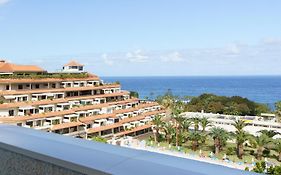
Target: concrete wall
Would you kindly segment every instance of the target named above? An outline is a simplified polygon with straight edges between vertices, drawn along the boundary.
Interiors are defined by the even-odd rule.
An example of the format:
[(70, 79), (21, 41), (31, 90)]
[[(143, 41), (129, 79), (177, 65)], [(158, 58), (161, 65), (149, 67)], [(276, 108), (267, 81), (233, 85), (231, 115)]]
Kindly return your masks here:
[(78, 172), (77, 172), (52, 164), (38, 160), (16, 153), (4, 149), (0, 149), (0, 174), (3, 175), (85, 175)]

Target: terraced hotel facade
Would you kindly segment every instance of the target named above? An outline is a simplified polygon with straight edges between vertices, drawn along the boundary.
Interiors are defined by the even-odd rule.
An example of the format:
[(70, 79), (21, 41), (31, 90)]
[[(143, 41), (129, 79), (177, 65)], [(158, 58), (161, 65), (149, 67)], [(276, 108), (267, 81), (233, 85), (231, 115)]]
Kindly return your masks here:
[(101, 136), (106, 137), (130, 135), (134, 136), (151, 131), (151, 120), (157, 115), (165, 116), (165, 111), (155, 102), (142, 101), (136, 98), (130, 96), (130, 92), (122, 90), (119, 83), (113, 83), (109, 84), (105, 83), (97, 76), (84, 71), (84, 66), (74, 61), (66, 64), (60, 72), (49, 73), (37, 66), (27, 65), (18, 65), (9, 63), (1, 59), (0, 64), (0, 123), (4, 123), (62, 134), (67, 135), (86, 138), (94, 136)]

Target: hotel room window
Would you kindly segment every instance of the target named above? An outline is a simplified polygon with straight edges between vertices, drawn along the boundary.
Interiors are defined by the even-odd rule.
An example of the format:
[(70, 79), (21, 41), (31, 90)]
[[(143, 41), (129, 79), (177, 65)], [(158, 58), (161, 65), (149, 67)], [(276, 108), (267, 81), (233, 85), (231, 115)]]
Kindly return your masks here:
[(18, 85), (18, 89), (23, 89), (23, 85)]
[(9, 110), (9, 116), (14, 116), (14, 110)]

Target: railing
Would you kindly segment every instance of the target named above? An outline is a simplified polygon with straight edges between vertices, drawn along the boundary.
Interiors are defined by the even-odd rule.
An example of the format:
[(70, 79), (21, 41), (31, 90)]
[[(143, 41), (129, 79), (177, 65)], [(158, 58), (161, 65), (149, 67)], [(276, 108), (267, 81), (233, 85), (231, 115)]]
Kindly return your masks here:
[(114, 174), (131, 175), (155, 175), (159, 174), (163, 175), (167, 174), (186, 175), (254, 175), (254, 173), (247, 172), (216, 165), (156, 153), (146, 151), (136, 150), (80, 139), (35, 130), (26, 128), (8, 125), (0, 125), (0, 174), (49, 174), (56, 175), (60, 174), (83, 175), (87, 174), (94, 175)]

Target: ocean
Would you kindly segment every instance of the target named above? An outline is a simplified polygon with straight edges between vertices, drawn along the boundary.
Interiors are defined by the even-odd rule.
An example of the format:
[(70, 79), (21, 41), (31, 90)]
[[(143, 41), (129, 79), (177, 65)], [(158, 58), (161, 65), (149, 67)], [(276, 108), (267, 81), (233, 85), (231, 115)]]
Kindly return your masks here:
[(281, 76), (236, 76), (214, 77), (208, 76), (210, 77), (189, 76), (191, 77), (101, 77), (106, 82), (113, 82), (118, 81), (122, 84), (122, 89), (126, 90), (137, 91), (141, 98), (147, 97), (152, 98), (162, 95), (170, 89), (174, 95), (183, 96), (197, 96), (203, 93), (212, 93), (217, 95), (232, 96), (236, 96), (234, 95), (245, 97), (256, 102), (267, 104), (273, 107), (275, 102), (281, 101)]

